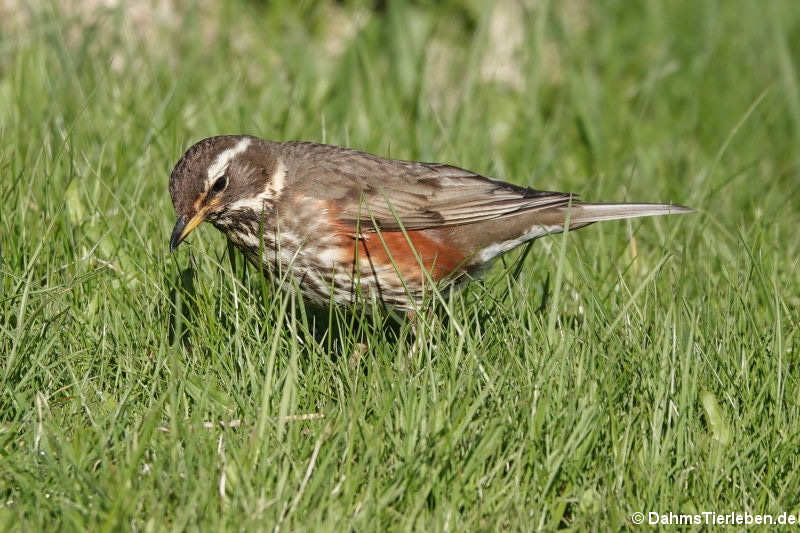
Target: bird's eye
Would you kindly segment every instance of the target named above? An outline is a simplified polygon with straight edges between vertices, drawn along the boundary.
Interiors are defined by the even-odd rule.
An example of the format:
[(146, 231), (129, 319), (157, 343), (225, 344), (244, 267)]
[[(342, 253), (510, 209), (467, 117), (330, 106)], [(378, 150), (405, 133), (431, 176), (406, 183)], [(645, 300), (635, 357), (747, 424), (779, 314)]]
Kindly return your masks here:
[(215, 182), (212, 187), (212, 193), (218, 193), (222, 191), (226, 188), (227, 182), (227, 176), (223, 175), (222, 177), (218, 178)]

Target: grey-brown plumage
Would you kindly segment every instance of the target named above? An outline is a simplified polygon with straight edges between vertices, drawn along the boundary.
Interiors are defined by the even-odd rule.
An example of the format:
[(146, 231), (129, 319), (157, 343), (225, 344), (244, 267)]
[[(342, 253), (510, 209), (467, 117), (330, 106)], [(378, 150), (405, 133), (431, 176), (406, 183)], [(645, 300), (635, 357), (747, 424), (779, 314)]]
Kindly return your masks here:
[(191, 147), (177, 164), (170, 178), (170, 193), (179, 218), (170, 242), (173, 249), (203, 220), (211, 221), (256, 265), (262, 266), (289, 286), (298, 286), (303, 295), (317, 302), (351, 302), (359, 286), (362, 293), (400, 309), (413, 310), (421, 302), (427, 281), (451, 282), (476, 272), (503, 252), (537, 237), (562, 231), (569, 217), (570, 230), (603, 220), (690, 212), (689, 207), (661, 204), (596, 204), (580, 202), (571, 194), (530, 189), (495, 180), (451, 165), (392, 160), (355, 150), (307, 142), (275, 143), (248, 136), (222, 136), (205, 139)]

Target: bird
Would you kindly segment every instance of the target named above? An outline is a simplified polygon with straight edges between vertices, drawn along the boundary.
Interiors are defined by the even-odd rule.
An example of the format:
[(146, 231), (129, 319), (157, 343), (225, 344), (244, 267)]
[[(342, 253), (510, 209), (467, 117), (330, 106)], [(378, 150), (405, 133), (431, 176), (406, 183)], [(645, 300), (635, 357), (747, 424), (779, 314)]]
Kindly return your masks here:
[(559, 232), (581, 228), (598, 221), (693, 212), (683, 205), (651, 203), (587, 203), (570, 193), (544, 191), (515, 185), (447, 164), (388, 159), (359, 150), (305, 141), (274, 142), (247, 135), (220, 135), (199, 140), (184, 153), (169, 176), (169, 192), (178, 217), (168, 242), (171, 253), (202, 222), (212, 223), (257, 268), (289, 290), (298, 290), (304, 299), (320, 306), (351, 304), (361, 297), (412, 315), (420, 310), (431, 285), (439, 287), (460, 285), (483, 274), (497, 257), (524, 243)]

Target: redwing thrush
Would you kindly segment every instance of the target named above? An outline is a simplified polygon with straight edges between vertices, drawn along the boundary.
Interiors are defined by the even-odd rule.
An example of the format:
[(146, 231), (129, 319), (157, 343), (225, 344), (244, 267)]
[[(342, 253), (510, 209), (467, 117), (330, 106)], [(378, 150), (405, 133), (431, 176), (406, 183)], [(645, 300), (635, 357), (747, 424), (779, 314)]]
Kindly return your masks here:
[(362, 293), (400, 310), (414, 311), (420, 303), (428, 280), (440, 283), (457, 282), (479, 273), (497, 256), (525, 242), (549, 234), (562, 232), (568, 220), (570, 230), (598, 221), (691, 212), (689, 208), (676, 205), (578, 202), (572, 194), (530, 189), (495, 180), (451, 165), (393, 160), (350, 149), (307, 142), (271, 142), (247, 135), (209, 137), (190, 147), (173, 169), (168, 186), (178, 218), (170, 239), (171, 251), (204, 220), (212, 223), (257, 266), (282, 279), (293, 279), (305, 298), (321, 304), (351, 302), (360, 286)]

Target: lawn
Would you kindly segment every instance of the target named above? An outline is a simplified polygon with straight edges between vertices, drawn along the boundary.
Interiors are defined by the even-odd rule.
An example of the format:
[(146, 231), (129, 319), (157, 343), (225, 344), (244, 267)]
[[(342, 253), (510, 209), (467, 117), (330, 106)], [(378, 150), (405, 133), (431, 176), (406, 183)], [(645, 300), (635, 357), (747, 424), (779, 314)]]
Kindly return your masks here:
[[(792, 0), (767, 2), (694, 0), (638, 2), (559, 1), (276, 2), (65, 2), (6, 0), (0, 8), (0, 530), (274, 530), (299, 531), (637, 529), (634, 512), (800, 514), (800, 230), (800, 5)], [(442, 292), (437, 307), (420, 315), (416, 351), (410, 324), (397, 315), (369, 308), (311, 309), (259, 276), (210, 224), (202, 226), (172, 255), (167, 242), (175, 217), (167, 189), (168, 172), (194, 141), (220, 133), (248, 133), (275, 140), (305, 139), (350, 146), (395, 158), (448, 162), (525, 186), (578, 193), (586, 200), (672, 202), (693, 206), (697, 214), (603, 223), (524, 246), (499, 260), (486, 278), (459, 292)]]

